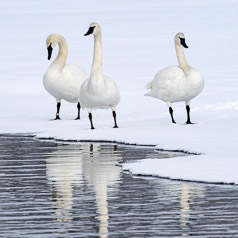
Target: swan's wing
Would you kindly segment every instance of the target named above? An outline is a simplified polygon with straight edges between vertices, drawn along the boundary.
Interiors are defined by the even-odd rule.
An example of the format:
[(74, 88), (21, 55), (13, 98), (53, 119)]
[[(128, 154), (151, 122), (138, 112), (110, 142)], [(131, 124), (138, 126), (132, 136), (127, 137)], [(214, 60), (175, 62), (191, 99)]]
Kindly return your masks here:
[(178, 83), (179, 82), (185, 78), (185, 74), (184, 74), (183, 70), (178, 67), (174, 66), (170, 66), (158, 72), (155, 76), (153, 81), (152, 82), (152, 89), (168, 89), (172, 87), (175, 87)]
[(58, 89), (57, 89), (60, 93), (61, 94), (61, 98), (67, 101), (72, 102), (77, 102), (79, 97), (80, 92), (80, 88), (83, 82), (87, 79), (88, 75), (85, 71), (74, 65), (65, 65), (60, 75), (60, 79), (58, 82)]
[(107, 94), (108, 98), (111, 98), (111, 102), (112, 106), (117, 105), (119, 103), (120, 99), (120, 93), (117, 86), (116, 82), (110, 78), (108, 76), (104, 75), (104, 81), (107, 88), (108, 89), (104, 92)]
[(120, 99), (120, 94), (116, 84), (113, 80), (106, 76), (100, 74), (100, 78), (92, 78), (88, 79), (82, 84), (80, 92), (80, 102), (82, 103), (83, 107), (94, 108), (110, 108), (108, 107), (114, 108), (119, 103)]
[(114, 90), (118, 89), (117, 88), (117, 86), (116, 82), (109, 77), (105, 75), (103, 75), (104, 81), (105, 83), (106, 81), (107, 86), (112, 89), (112, 88), (116, 88)]
[(181, 88), (185, 79), (185, 75), (183, 71), (178, 67), (174, 66), (170, 66), (160, 71), (156, 74), (154, 78), (148, 86), (151, 90), (146, 94), (144, 95), (149, 96), (150, 96), (161, 99), (162, 100), (166, 102), (170, 102), (176, 100), (181, 97), (179, 96), (181, 95), (177, 95), (178, 92), (181, 92), (180, 88)]
[(62, 73), (64, 74), (64, 77), (70, 80), (73, 80), (78, 82), (81, 83), (87, 79), (88, 77), (89, 79), (89, 75), (86, 71), (75, 65), (69, 64), (71, 65), (65, 65), (65, 66)]

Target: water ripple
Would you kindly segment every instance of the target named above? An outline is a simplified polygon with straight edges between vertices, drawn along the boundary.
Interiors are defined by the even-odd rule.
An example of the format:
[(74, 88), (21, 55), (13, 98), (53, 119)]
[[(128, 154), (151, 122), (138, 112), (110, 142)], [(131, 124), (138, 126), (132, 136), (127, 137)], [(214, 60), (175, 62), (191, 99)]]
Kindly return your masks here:
[(176, 155), (155, 152), (152, 148), (142, 147), (134, 147), (103, 144), (75, 144), (69, 145), (50, 142), (41, 142), (29, 137), (9, 136), (0, 136), (0, 237), (32, 237), (36, 238), (61, 237), (153, 237), (238, 237), (238, 188), (233, 186), (220, 186), (172, 181), (164, 179), (152, 178), (132, 177), (127, 173), (123, 173), (119, 164), (123, 162), (138, 159), (170, 157)]

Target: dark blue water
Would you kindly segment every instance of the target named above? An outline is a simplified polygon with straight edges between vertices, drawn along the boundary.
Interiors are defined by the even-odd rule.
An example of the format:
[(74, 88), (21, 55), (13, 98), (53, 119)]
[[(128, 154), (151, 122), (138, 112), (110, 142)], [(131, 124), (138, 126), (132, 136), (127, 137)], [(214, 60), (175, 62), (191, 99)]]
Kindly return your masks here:
[(155, 157), (168, 157), (176, 155), (155, 152), (152, 148), (102, 144), (63, 144), (46, 141), (39, 141), (29, 137), (2, 135), (0, 139), (0, 237), (15, 237), (24, 238), (33, 237), (41, 238), (50, 237), (157, 237), (238, 237), (238, 188), (234, 186), (219, 186), (194, 183), (178, 182), (163, 179), (151, 178), (133, 177), (122, 171), (120, 165), (122, 161)]

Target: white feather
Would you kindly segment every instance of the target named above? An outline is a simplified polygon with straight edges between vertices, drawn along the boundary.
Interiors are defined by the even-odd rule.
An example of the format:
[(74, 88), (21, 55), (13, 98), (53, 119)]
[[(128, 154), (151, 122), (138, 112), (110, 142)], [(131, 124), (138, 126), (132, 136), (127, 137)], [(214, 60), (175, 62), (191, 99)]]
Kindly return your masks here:
[(178, 33), (175, 38), (176, 51), (179, 63), (179, 67), (174, 66), (170, 66), (160, 71), (156, 74), (154, 78), (147, 86), (150, 91), (144, 95), (149, 96), (159, 99), (165, 102), (169, 105), (174, 102), (184, 101), (189, 105), (189, 101), (195, 97), (203, 90), (204, 84), (203, 78), (200, 72), (196, 69), (189, 66), (185, 58), (181, 44), (179, 39), (185, 36), (181, 33)]
[(63, 99), (68, 102), (75, 103), (79, 102), (80, 88), (82, 84), (88, 77), (88, 73), (82, 69), (75, 65), (66, 65), (65, 63), (67, 56), (67, 43), (61, 35), (57, 34), (53, 34), (48, 37), (47, 42), (47, 47), (51, 43), (54, 47), (58, 42), (59, 46), (59, 52), (57, 57), (54, 62), (50, 65), (45, 74), (43, 79), (43, 83), (46, 90), (59, 102)]
[(120, 94), (116, 84), (113, 80), (103, 74), (102, 69), (102, 48), (101, 31), (100, 27), (96, 22), (92, 24), (95, 28), (94, 33), (94, 45), (95, 43), (94, 50), (94, 56), (92, 68), (90, 77), (83, 83), (81, 88), (80, 95), (80, 102), (82, 103), (82, 107), (86, 107), (90, 113), (92, 109), (104, 109), (111, 108), (113, 111), (120, 101)]
[(170, 66), (162, 70), (157, 73), (154, 78), (148, 85), (150, 91), (144, 95), (157, 98), (167, 103), (171, 103), (183, 101), (188, 102), (199, 94), (202, 90), (204, 86), (203, 81), (202, 75), (197, 69), (193, 68), (189, 68), (184, 72), (181, 68), (174, 66)]
[(84, 107), (94, 109), (106, 109), (111, 108), (115, 109), (120, 100), (120, 95), (117, 87), (114, 81), (108, 77), (104, 75), (103, 76), (103, 77), (98, 76), (100, 77), (88, 78), (82, 85), (80, 95), (80, 99), (82, 103), (82, 107)]

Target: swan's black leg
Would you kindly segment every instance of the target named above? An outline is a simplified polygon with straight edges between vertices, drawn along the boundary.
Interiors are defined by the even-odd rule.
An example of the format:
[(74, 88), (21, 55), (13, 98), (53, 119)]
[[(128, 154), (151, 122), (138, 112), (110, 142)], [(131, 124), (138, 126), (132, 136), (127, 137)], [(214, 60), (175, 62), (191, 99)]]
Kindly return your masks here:
[(187, 116), (187, 120), (186, 124), (193, 124), (190, 120), (190, 106), (188, 105), (186, 105)]
[(61, 102), (57, 102), (57, 111), (55, 120), (60, 120), (59, 111), (60, 113)]
[(92, 113), (89, 113), (89, 118), (91, 125), (91, 129), (95, 129), (93, 125), (92, 118)]
[(169, 107), (169, 111), (171, 116), (172, 122), (172, 123), (176, 123), (173, 116), (173, 111), (172, 107)]
[(114, 127), (112, 128), (118, 128), (118, 126), (116, 120), (116, 112), (114, 111), (111, 113), (113, 114), (114, 122)]
[(77, 106), (78, 110), (78, 115), (76, 119), (74, 120), (79, 120), (80, 118), (80, 112), (81, 106), (79, 102), (78, 102)]

